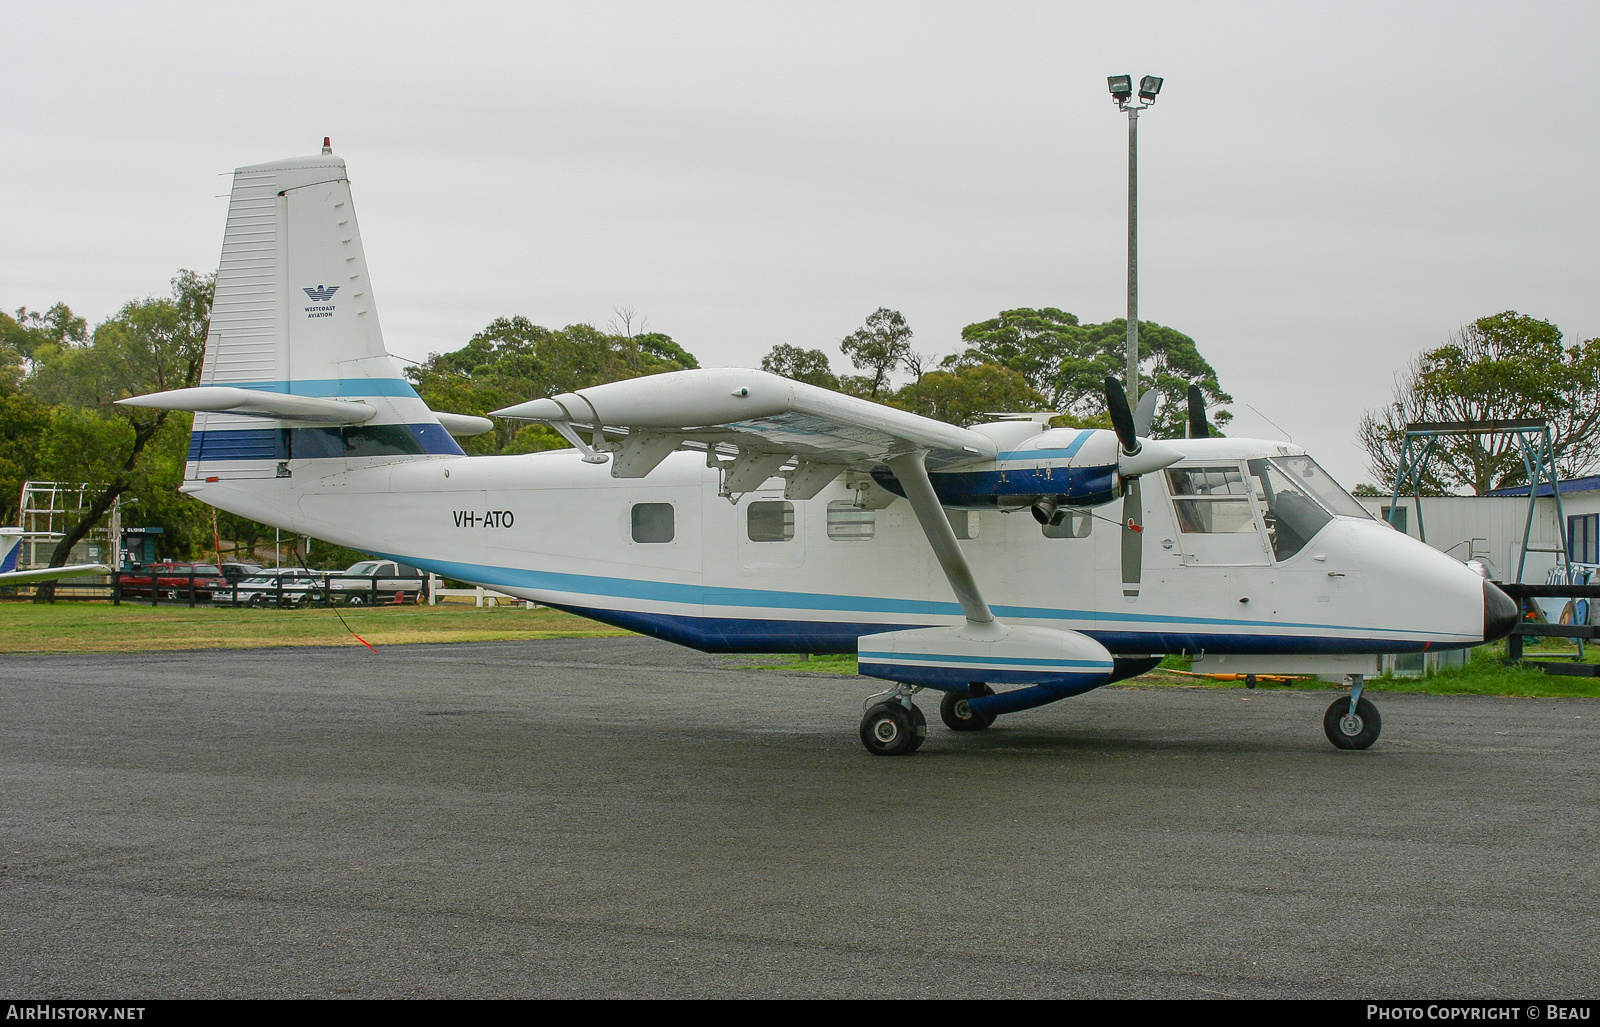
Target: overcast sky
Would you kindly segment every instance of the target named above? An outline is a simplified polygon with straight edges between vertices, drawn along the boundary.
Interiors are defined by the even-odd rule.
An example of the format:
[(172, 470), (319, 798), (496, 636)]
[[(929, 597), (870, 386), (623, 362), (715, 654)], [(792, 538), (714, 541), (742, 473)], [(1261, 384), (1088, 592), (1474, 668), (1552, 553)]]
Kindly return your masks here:
[(961, 327), (1015, 306), (1058, 306), (1096, 322), (1125, 313), (1126, 123), (1106, 94), (1107, 74), (1164, 75), (1159, 104), (1140, 118), (1141, 316), (1191, 334), (1237, 401), (1231, 434), (1281, 438), (1272, 420), (1350, 486), (1369, 478), (1353, 433), (1363, 410), (1386, 402), (1397, 370), (1469, 319), (1510, 309), (1552, 320), (1573, 340), (1600, 335), (1599, 7), (1596, 3), (879, 3), (163, 4), (0, 1), (8, 43), (0, 74), (0, 307), (41, 309), (61, 300), (94, 322), (133, 297), (163, 293), (177, 268), (215, 269), (233, 167), (316, 151), (325, 134), (348, 163), (387, 345), (404, 358), (457, 348), (495, 316), (521, 314), (542, 325), (604, 324), (629, 305), (708, 364), (754, 365), (778, 342), (829, 350), (879, 305), (903, 311), (925, 353), (957, 351)]

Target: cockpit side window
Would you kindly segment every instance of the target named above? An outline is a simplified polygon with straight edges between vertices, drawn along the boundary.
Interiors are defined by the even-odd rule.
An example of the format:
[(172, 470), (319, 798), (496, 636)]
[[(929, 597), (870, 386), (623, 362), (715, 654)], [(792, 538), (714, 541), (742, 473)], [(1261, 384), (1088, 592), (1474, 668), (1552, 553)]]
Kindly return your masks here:
[(1255, 516), (1248, 498), (1248, 486), (1238, 465), (1220, 465), (1216, 466), (1169, 468), (1166, 473), (1174, 502), (1180, 531), (1187, 533), (1248, 533), (1257, 531)]

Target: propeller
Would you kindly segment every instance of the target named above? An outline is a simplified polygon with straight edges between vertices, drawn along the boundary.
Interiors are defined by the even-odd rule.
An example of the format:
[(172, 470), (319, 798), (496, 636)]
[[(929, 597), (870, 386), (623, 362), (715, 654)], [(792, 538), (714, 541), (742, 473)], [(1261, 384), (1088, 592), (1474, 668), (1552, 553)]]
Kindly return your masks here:
[[(1143, 531), (1142, 502), (1139, 474), (1123, 472), (1121, 476), (1124, 490), (1122, 521), (1121, 557), (1124, 596), (1131, 599), (1139, 595), (1142, 572)], [(1137, 430), (1138, 422), (1130, 409), (1123, 386), (1112, 376), (1105, 379), (1107, 407), (1124, 457), (1137, 457), (1144, 448)], [(1140, 414), (1148, 413), (1145, 422), (1147, 430), (1154, 413), (1156, 391), (1151, 389), (1139, 402)]]
[(1136, 436), (1148, 437), (1153, 423), (1156, 411), (1161, 395), (1159, 391), (1152, 389), (1145, 392), (1140, 398), (1134, 412), (1133, 419)]
[(1203, 395), (1198, 385), (1191, 384), (1188, 389), (1187, 397), (1188, 403), (1188, 438), (1207, 438), (1211, 436), (1211, 430), (1206, 417), (1206, 408)]

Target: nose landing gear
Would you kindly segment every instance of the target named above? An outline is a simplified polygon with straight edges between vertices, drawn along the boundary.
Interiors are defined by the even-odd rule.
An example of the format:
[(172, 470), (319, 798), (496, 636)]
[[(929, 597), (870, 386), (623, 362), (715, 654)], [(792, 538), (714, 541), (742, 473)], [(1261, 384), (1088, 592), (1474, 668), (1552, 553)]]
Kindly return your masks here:
[(1377, 740), (1381, 731), (1381, 719), (1374, 704), (1362, 696), (1363, 682), (1361, 676), (1352, 676), (1352, 694), (1347, 698), (1341, 696), (1328, 707), (1323, 719), (1325, 734), (1335, 747), (1347, 750), (1365, 750)]

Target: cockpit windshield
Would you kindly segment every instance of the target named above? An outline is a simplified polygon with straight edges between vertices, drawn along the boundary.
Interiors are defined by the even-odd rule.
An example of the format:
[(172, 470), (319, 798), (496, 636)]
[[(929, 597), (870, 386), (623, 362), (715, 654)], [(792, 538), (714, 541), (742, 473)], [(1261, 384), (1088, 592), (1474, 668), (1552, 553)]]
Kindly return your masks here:
[(1371, 515), (1307, 455), (1249, 460), (1248, 465), (1276, 558), (1281, 561), (1297, 554), (1335, 515), (1372, 519)]

